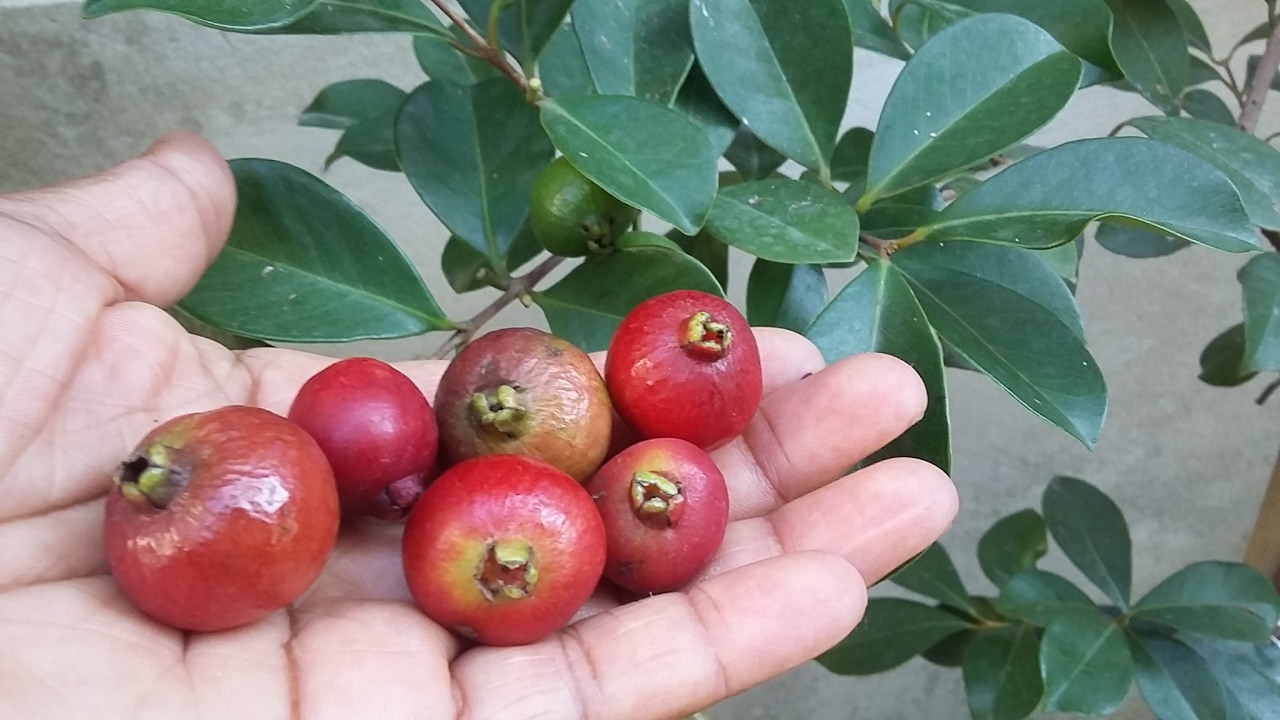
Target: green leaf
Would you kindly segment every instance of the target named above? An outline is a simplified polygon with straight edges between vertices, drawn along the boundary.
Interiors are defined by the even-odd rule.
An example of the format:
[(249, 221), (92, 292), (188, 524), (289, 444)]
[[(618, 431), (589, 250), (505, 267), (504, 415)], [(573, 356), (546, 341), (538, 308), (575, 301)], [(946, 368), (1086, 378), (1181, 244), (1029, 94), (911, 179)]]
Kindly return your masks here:
[(1176, 14), (1164, 0), (1106, 0), (1114, 18), (1111, 46), (1116, 60), (1126, 79), (1133, 84), (1144, 97), (1166, 112), (1177, 112), (1176, 97), (1187, 85), (1189, 74), (1189, 55), (1186, 36)]
[(703, 264), (713, 275), (722, 288), (727, 288), (729, 284), (728, 246), (704, 230), (693, 236), (688, 236), (673, 229), (667, 233), (667, 237), (671, 239), (689, 255)]
[(842, 675), (868, 675), (883, 672), (903, 664), (938, 641), (973, 627), (970, 623), (946, 611), (908, 600), (896, 598), (872, 598), (868, 603), (863, 619), (845, 639), (816, 659), (829, 671)]
[(1198, 56), (1192, 55), (1191, 59), (1189, 76), (1187, 86), (1192, 87), (1209, 83), (1220, 82), (1225, 84), (1225, 80), (1217, 68)]
[(149, 9), (177, 15), (208, 26), (226, 30), (254, 30), (283, 26), (307, 13), (319, 4), (319, 0), (261, 0), (251, 3), (234, 2), (227, 0), (86, 0), (81, 9), (85, 18), (94, 19), (110, 14), (137, 9)]
[(1205, 28), (1199, 16), (1187, 0), (1164, 0), (1176, 16), (1185, 34), (1189, 45), (1212, 56), (1212, 48)]
[(619, 96), (583, 96), (543, 102), (542, 122), (555, 145), (578, 170), (616, 197), (633, 206), (651, 213), (688, 234), (695, 234), (705, 220), (715, 196), (717, 185), (717, 158), (704, 131), (686, 115), (676, 110), (634, 98)]
[(1234, 126), (1236, 121), (1235, 115), (1219, 95), (1206, 89), (1196, 88), (1186, 92), (1182, 97), (1181, 104), (1184, 111), (1192, 117), (1229, 126)]
[(1110, 49), (1110, 38), (1112, 30), (1112, 15), (1104, 0), (1071, 0), (1067, 2), (1029, 2), (1025, 0), (951, 0), (956, 4), (982, 13), (1007, 13), (1017, 15), (1037, 24), (1048, 32), (1068, 50), (1079, 57), (1111, 74), (1119, 74), (1120, 70)]
[(1125, 634), (1135, 665), (1138, 688), (1147, 704), (1160, 720), (1228, 720), (1222, 688), (1213, 676), (1212, 668), (1195, 652), (1178, 640), (1155, 634), (1138, 632)]
[(1046, 626), (1061, 618), (1082, 614), (1097, 613), (1097, 607), (1083, 591), (1061, 576), (1032, 568), (1022, 571), (1008, 579), (1002, 589), (997, 605), (1000, 613), (1038, 625)]
[(555, 285), (542, 292), (534, 294), (534, 300), (543, 309), (552, 332), (589, 352), (606, 349), (616, 329), (628, 312), (646, 299), (678, 289), (693, 289), (718, 295), (724, 294), (715, 279), (703, 265), (685, 254), (659, 247), (635, 247), (588, 259)]
[(933, 599), (955, 608), (976, 614), (976, 609), (955, 568), (945, 548), (936, 542), (912, 562), (891, 576), (891, 581), (904, 588)]
[(1200, 355), (1201, 372), (1198, 377), (1207, 384), (1220, 387), (1233, 387), (1242, 384), (1255, 377), (1257, 373), (1244, 370), (1244, 362), (1246, 342), (1244, 324), (1237, 324), (1228, 329), (1209, 342)]
[[(504, 276), (486, 257), (457, 236), (451, 236), (444, 247), (441, 258), (442, 271), (453, 290), (460, 294), (491, 286), (486, 278)], [(513, 241), (507, 257), (507, 273), (515, 271), (539, 254), (543, 249), (526, 223)]]
[(256, 339), (234, 334), (200, 321), (178, 306), (174, 306), (166, 310), (188, 333), (209, 339), (231, 350), (244, 350), (271, 346), (267, 343)]
[[(871, 150), (867, 193), (858, 205), (864, 211), (874, 200), (944, 178), (1018, 143), (1057, 115), (1073, 95), (1081, 77), (1081, 63), (1038, 26), (1009, 14), (979, 15), (950, 26), (919, 50), (903, 70), (886, 100)], [(955, 57), (977, 57), (977, 62), (957, 63)]]
[[(429, 35), (415, 35), (413, 42), (413, 49), (419, 65), (429, 78), (436, 80), (445, 80), (464, 85), (471, 85), (498, 76), (498, 71), (490, 64), (463, 54), (445, 36)], [(454, 28), (452, 34), (457, 37), (465, 40), (465, 36)]]
[(875, 134), (867, 128), (855, 127), (845, 133), (836, 144), (832, 159), (832, 179), (850, 184), (844, 194), (855, 202), (865, 191), (871, 147)]
[(1084, 246), (1083, 236), (1079, 236), (1075, 241), (1052, 248), (1037, 251), (1050, 267), (1067, 283), (1069, 288), (1073, 288), (1078, 279), (1079, 266)]
[(404, 91), (384, 81), (375, 79), (358, 79), (335, 83), (324, 88), (300, 115), (298, 124), (302, 126), (338, 129), (347, 129), (357, 124), (362, 120), (384, 118), (395, 114), (407, 95)]
[(786, 157), (762, 142), (747, 128), (743, 127), (738, 130), (734, 139), (723, 155), (746, 181), (762, 180), (770, 177), (786, 161)]
[(1193, 564), (1175, 573), (1159, 584), (1133, 606), (1132, 617), (1164, 623), (1186, 632), (1201, 633), (1243, 642), (1262, 643), (1270, 637), (1280, 619), (1280, 598), (1269, 579), (1255, 569), (1239, 563), (1206, 561)]
[(420, 0), (322, 0), (312, 10), (288, 25), (254, 31), (267, 34), (312, 35), (329, 35), (359, 33), (427, 33), (443, 37), (447, 32), (441, 23)]
[(1228, 706), (1234, 706), (1235, 712), (1227, 715), (1232, 720), (1271, 720), (1280, 717), (1280, 643), (1274, 640), (1260, 645), (1248, 645), (1195, 636), (1182, 639), (1205, 660), (1223, 689)]
[(181, 308), (201, 322), (241, 336), (281, 342), (341, 342), (364, 339), (404, 337), (452, 327), (411, 265), (393, 241), (358, 206), (319, 179), (301, 169), (272, 160), (242, 158), (231, 162), (239, 197), (235, 219), (228, 243), (191, 293), (182, 301)]
[(812, 324), (806, 334), (818, 347), (829, 364), (855, 354), (874, 351), (891, 354), (911, 364), (924, 381), (928, 395), (928, 403), (924, 417), (869, 461), (884, 457), (911, 456), (930, 462), (947, 472), (951, 469), (951, 442), (946, 383), (939, 344), (912, 290), (897, 268), (886, 262), (874, 262), (844, 287)]
[(1074, 565), (1091, 581), (1122, 608), (1128, 608), (1132, 582), (1132, 550), (1128, 526), (1120, 509), (1105, 493), (1083, 480), (1061, 476), (1053, 479), (1043, 493), (1042, 510), (1051, 535)]
[(554, 98), (591, 94), (596, 92), (576, 31), (571, 25), (566, 24), (560, 27), (551, 38), (540, 57), (538, 62), (539, 74), (547, 96)]
[(717, 157), (723, 154), (734, 139), (740, 122), (722, 103), (699, 66), (695, 62), (676, 98), (673, 107), (685, 113), (696, 123), (701, 126), (707, 135), (714, 153)]
[(953, 634), (937, 642), (920, 654), (927, 661), (941, 667), (954, 668), (960, 668), (963, 662), (963, 658), (969, 647), (982, 631), (972, 629)]
[(690, 9), (692, 33), (699, 62), (722, 100), (760, 139), (802, 165), (829, 175), (829, 163), (844, 112), (852, 79), (853, 32), (843, 0), (806, 0), (802, 3), (770, 2), (763, 0), (691, 0)]
[(1271, 229), (1280, 229), (1280, 171), (1280, 152), (1261, 140), (1237, 129), (1233, 124), (1229, 126), (1193, 118), (1147, 117), (1132, 120), (1131, 124), (1149, 137), (1181, 148), (1199, 157), (1212, 165), (1228, 178), (1238, 191), (1251, 221), (1256, 225)]
[(998, 587), (1003, 587), (1011, 577), (1025, 570), (1034, 568), (1037, 561), (1048, 552), (1046, 525), (1043, 519), (1035, 510), (1027, 509), (1003, 517), (989, 528), (979, 541), (977, 552), (980, 565), (985, 575)]
[(956, 4), (939, 0), (889, 0), (889, 12), (898, 34), (905, 44), (914, 49), (918, 50), (941, 31), (957, 21), (975, 14)]
[(974, 720), (1021, 720), (1035, 710), (1043, 695), (1043, 688), (1038, 661), (1039, 641), (1035, 627), (1020, 625), (987, 632), (975, 639), (965, 654), (963, 662), (963, 675), (970, 710)]
[[(499, 38), (504, 49), (511, 53), (522, 65), (528, 65), (537, 59), (554, 34), (562, 25), (573, 0), (515, 0), (501, 12), (499, 19)], [(491, 6), (495, 0), (459, 0), (460, 5), (479, 27), (488, 29)]]
[(1195, 242), (1231, 252), (1258, 250), (1257, 238), (1236, 190), (1228, 178), (1207, 162), (1184, 150), (1156, 141), (1135, 137), (1077, 140), (1046, 150), (1009, 167), (947, 206), (927, 235), (932, 239), (975, 239), (1034, 248), (1054, 247), (1079, 235), (1091, 220), (1111, 217), (1125, 217)]
[(1244, 361), (1242, 367), (1244, 371), (1280, 370), (1280, 312), (1276, 312), (1280, 305), (1280, 254), (1266, 253), (1254, 257), (1240, 269), (1237, 275), (1243, 291), (1245, 343)]
[(747, 284), (747, 317), (751, 326), (767, 326), (784, 328), (803, 333), (827, 304), (829, 290), (821, 266), (802, 264), (797, 265), (777, 263), (757, 258), (752, 267)]
[(1112, 222), (1105, 222), (1098, 225), (1095, 238), (1099, 245), (1111, 252), (1122, 256), (1139, 259), (1160, 257), (1172, 254), (1191, 245), (1190, 241), (1180, 237), (1173, 237), (1136, 226)]
[(1084, 345), (1082, 323), (1073, 296), (1051, 267), (1036, 253), (982, 243), (919, 244), (897, 252), (891, 259), (908, 280), (935, 331), (964, 358), (994, 380), (1023, 405), (1091, 447), (1096, 441), (1106, 412), (1107, 392), (1100, 370)]
[(856, 213), (839, 193), (824, 187), (785, 178), (777, 178), (734, 185), (721, 189), (707, 219), (707, 229), (727, 244), (764, 259), (788, 263), (826, 263), (852, 260), (857, 254), (859, 221)]
[(442, 81), (429, 81), (414, 91), (401, 109), (396, 128), (396, 148), (401, 167), (424, 202), (450, 231), (487, 256), (498, 266), (527, 217), (533, 183), (555, 154), (538, 121), (536, 112), (506, 78), (496, 78), (469, 86)]
[(1134, 666), (1122, 629), (1102, 613), (1096, 611), (1061, 617), (1050, 623), (1041, 638), (1040, 661), (1045, 688), (1044, 710), (1076, 713), (1096, 717), (1112, 713), (1123, 703), (1134, 680)]
[(588, 67), (600, 93), (608, 95), (629, 95), (663, 105), (672, 103), (694, 60), (687, 12), (688, 0), (576, 0), (572, 7), (572, 17)]
[(334, 150), (325, 160), (326, 169), (342, 157), (348, 157), (369, 167), (380, 170), (394, 172), (400, 171), (395, 151), (395, 125), (396, 115), (393, 113), (382, 118), (363, 120), (344, 131)]
[(855, 46), (896, 59), (905, 60), (909, 58), (911, 53), (876, 7), (875, 0), (843, 0), (852, 22)]

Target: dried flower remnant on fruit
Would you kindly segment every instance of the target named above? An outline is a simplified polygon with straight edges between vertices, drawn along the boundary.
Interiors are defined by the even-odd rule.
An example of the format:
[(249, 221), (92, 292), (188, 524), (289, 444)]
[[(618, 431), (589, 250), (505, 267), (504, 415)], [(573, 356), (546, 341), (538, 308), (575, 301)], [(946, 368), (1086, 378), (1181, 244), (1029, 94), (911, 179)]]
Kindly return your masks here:
[(127, 500), (136, 505), (146, 504), (156, 509), (164, 509), (173, 501), (187, 483), (187, 478), (180, 468), (174, 468), (173, 448), (157, 443), (146, 448), (145, 452), (138, 452), (121, 464), (113, 477), (113, 482)]
[(684, 499), (680, 484), (654, 472), (640, 471), (633, 476), (631, 487), (631, 504), (636, 517), (647, 525), (659, 529), (672, 527), (678, 523), (684, 507)]
[(531, 596), (538, 575), (532, 546), (528, 542), (517, 539), (502, 539), (488, 544), (475, 576), (478, 585), (488, 601), (499, 601), (505, 599), (522, 599)]
[(518, 390), (510, 385), (501, 385), (494, 390), (474, 393), (472, 397), (472, 408), (475, 419), (482, 428), (499, 433), (510, 439), (517, 439), (524, 433), (528, 411), (521, 402)]
[(717, 321), (707, 312), (698, 312), (687, 320), (681, 344), (682, 349), (692, 357), (709, 361), (714, 361), (723, 357), (732, 342), (733, 334), (728, 325)]

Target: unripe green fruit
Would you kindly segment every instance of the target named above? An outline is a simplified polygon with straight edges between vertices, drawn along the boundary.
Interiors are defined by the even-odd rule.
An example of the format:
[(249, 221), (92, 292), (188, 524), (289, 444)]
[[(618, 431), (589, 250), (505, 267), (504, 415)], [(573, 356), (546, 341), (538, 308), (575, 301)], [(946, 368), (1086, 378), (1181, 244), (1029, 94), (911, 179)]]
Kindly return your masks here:
[(535, 237), (552, 254), (568, 257), (580, 257), (592, 252), (606, 252), (635, 219), (639, 211), (617, 199), (583, 175), (561, 156), (551, 163), (539, 176), (535, 183), (531, 197), (530, 225)]

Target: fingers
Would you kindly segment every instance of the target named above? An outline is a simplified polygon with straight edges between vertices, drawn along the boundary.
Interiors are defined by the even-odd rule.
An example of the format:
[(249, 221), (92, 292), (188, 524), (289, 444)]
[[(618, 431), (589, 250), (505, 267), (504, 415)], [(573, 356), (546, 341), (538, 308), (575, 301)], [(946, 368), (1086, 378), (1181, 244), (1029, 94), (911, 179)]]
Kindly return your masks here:
[(711, 579), (688, 592), (657, 596), (590, 618), (545, 641), (516, 649), (477, 649), (461, 657), (454, 665), (456, 688), (467, 717), (538, 718), (607, 718), (617, 720), (686, 716), (812, 659), (844, 637), (860, 618), (866, 603), (865, 585), (852, 566), (837, 557), (806, 552), (760, 562)]
[(889, 355), (870, 353), (846, 358), (811, 376), (792, 383), (765, 398), (755, 418), (742, 437), (712, 454), (729, 483), (732, 518), (758, 517), (837, 478), (862, 459), (890, 442), (922, 417), (928, 400), (923, 383), (909, 365)]
[(180, 299), (192, 288), (224, 244), (233, 219), (235, 207), (235, 185), (226, 162), (209, 142), (189, 132), (165, 136), (142, 156), (92, 177), (43, 190), (0, 197), (0, 212), (59, 235), (80, 248), (123, 287), (128, 298), (168, 307)]

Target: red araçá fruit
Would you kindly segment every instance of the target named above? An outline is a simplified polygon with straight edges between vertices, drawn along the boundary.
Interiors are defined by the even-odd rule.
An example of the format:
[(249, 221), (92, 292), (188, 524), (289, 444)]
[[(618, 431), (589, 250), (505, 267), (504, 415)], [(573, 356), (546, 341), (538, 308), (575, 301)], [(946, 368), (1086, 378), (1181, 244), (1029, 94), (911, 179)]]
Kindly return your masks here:
[(401, 520), (422, 492), (424, 483), (434, 471), (438, 445), (438, 427), (432, 407), (413, 381), (390, 365), (374, 358), (361, 357), (342, 360), (317, 373), (302, 386), (289, 411), (289, 418), (306, 430), (318, 443), (333, 468), (343, 513), (350, 516), (370, 515), (385, 520)]
[(681, 438), (707, 450), (719, 446), (741, 433), (755, 413), (762, 395), (762, 372), (757, 342), (745, 319), (732, 304), (717, 296), (685, 289), (654, 297), (638, 305), (624, 318), (611, 343), (606, 362), (606, 385), (620, 417), (645, 438)]
[(453, 631), (488, 645), (519, 645), (541, 640), (565, 625), (590, 596), (601, 578), (606, 552), (605, 528), (588, 492), (568, 475), (542, 462), (527, 457), (508, 455), (468, 459), (445, 472), (428, 488), (407, 519), (401, 554), (408, 586), (419, 607), (432, 620)]
[(621, 452), (602, 466), (587, 486), (605, 523), (608, 548), (605, 577), (623, 588), (640, 593), (659, 593), (678, 589), (690, 582), (705, 568), (724, 540), (730, 503), (723, 475), (705, 451), (684, 440), (664, 438), (643, 441)]
[(331, 470), (317, 443), (296, 424), (265, 410), (241, 406), (176, 417), (151, 431), (113, 474), (114, 487), (107, 495), (104, 540), (109, 567), (122, 591), (143, 613), (171, 627), (196, 631), (220, 631), (252, 622), (294, 602), (318, 578), (335, 543), (339, 522), (339, 505)]
[(434, 403), (440, 425), (441, 448), (446, 460), (452, 463), (485, 455), (518, 454), (542, 460), (582, 482), (601, 465), (609, 447), (612, 421), (612, 405), (602, 377), (586, 353), (570, 342), (533, 328), (510, 328), (490, 332), (467, 345), (448, 366), (440, 381)]

